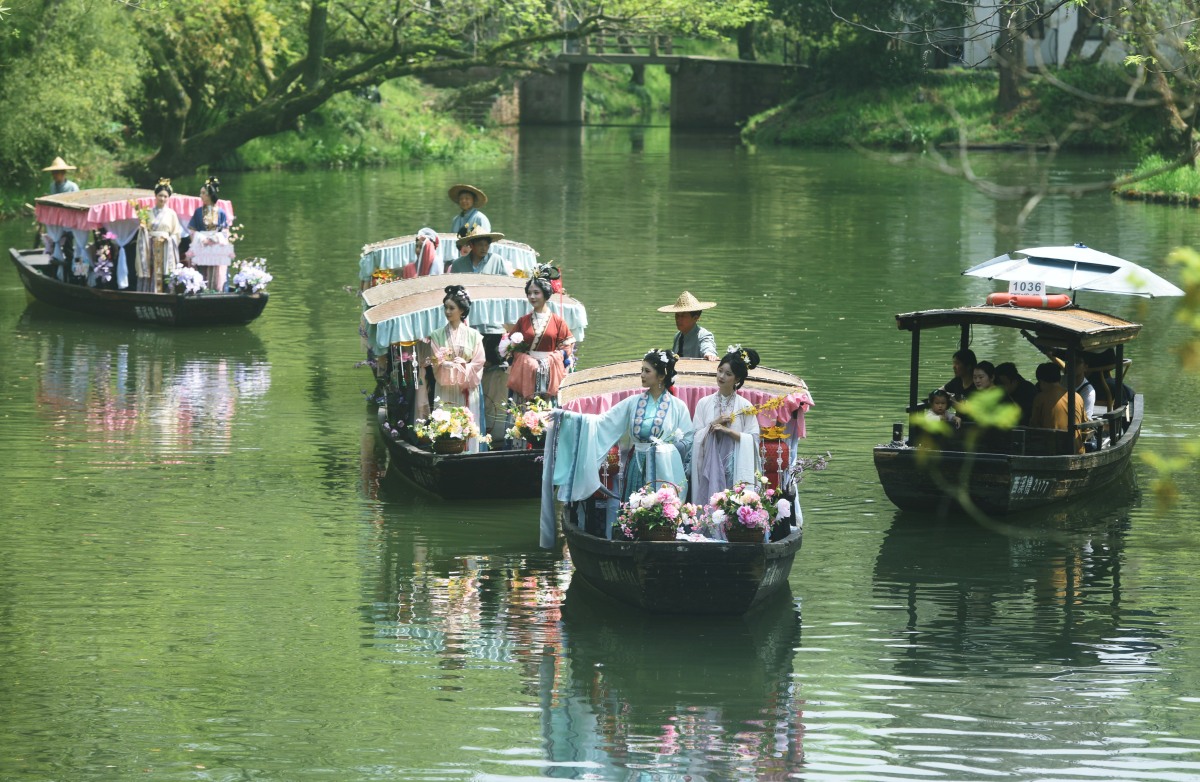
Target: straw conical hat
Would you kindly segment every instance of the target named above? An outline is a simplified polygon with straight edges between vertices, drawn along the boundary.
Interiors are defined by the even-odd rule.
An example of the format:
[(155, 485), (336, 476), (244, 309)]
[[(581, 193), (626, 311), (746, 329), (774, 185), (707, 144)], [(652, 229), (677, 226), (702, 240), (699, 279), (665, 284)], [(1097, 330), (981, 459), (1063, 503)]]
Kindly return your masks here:
[(485, 193), (477, 187), (467, 184), (454, 184), (449, 189), (448, 194), (451, 201), (457, 203), (459, 194), (465, 190), (472, 193), (475, 197), (475, 207), (481, 207), (486, 204), (488, 199)]
[(477, 225), (471, 232), (458, 238), (456, 243), (459, 248), (476, 240), (486, 238), (494, 242), (499, 239), (503, 239), (505, 234), (497, 232), (486, 232), (480, 231)]
[(659, 312), (674, 313), (699, 311), (711, 308), (718, 305), (714, 302), (705, 302), (697, 300), (695, 296), (688, 291), (683, 291), (674, 304), (657, 308)]
[(76, 170), (76, 167), (65, 162), (61, 156), (55, 158), (51, 165), (42, 169), (42, 170), (47, 172), (58, 171)]

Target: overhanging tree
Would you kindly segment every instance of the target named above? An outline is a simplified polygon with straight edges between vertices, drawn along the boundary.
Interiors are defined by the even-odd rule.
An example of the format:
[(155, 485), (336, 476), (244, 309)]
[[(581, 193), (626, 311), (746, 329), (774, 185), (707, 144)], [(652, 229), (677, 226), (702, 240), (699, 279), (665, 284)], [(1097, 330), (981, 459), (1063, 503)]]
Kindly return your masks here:
[(251, 139), (285, 130), (337, 94), (367, 88), (393, 78), (483, 66), (525, 72), (544, 71), (557, 42), (593, 35), (639, 32), (706, 34), (735, 28), (765, 15), (765, 0), (614, 0), (602, 3), (589, 0), (396, 0), (386, 3), (369, 0), (312, 0), (300, 5), (282, 0), (173, 0), (168, 4), (129, 4), (129, 12), (137, 17), (141, 40), (154, 63), (155, 75), (148, 88), (156, 112), (146, 124), (147, 137), (156, 150), (149, 158), (129, 164), (128, 173), (143, 182), (159, 175), (176, 176), (214, 162)]

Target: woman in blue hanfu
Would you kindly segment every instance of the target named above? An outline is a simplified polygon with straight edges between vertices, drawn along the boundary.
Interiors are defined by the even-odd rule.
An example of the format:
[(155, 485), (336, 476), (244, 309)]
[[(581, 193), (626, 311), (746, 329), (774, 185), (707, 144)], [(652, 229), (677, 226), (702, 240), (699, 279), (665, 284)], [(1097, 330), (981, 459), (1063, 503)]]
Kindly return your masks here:
[(599, 469), (614, 444), (621, 444), (622, 478), (618, 496), (623, 499), (647, 484), (671, 483), (678, 487), (680, 496), (687, 496), (687, 464), (690, 458), (693, 431), (690, 413), (686, 404), (672, 393), (677, 356), (669, 350), (652, 350), (643, 357), (640, 376), (643, 392), (624, 398), (604, 413), (592, 414), (561, 411), (553, 460), (553, 484), (559, 487), (559, 500), (574, 501), (589, 496), (599, 488)]
[[(466, 321), (471, 309), (470, 295), (462, 285), (451, 285), (444, 288), (443, 309), (447, 323), (431, 333), (427, 343), (418, 343), (418, 358), (424, 366), (432, 369), (434, 379), (433, 394), (442, 406), (461, 406), (468, 409), (482, 433), (485, 428), (484, 401), (481, 385), (484, 363), (483, 339), (479, 331), (469, 326)], [(418, 392), (416, 416), (420, 418), (429, 417), (428, 394)], [(468, 443), (468, 452), (486, 451), (486, 446), (472, 439)]]
[(487, 196), (477, 187), (467, 184), (456, 184), (451, 186), (448, 193), (451, 200), (459, 205), (461, 212), (453, 219), (451, 232), (459, 236), (472, 232), (487, 233), (491, 232), (490, 220), (479, 209), (487, 203)]

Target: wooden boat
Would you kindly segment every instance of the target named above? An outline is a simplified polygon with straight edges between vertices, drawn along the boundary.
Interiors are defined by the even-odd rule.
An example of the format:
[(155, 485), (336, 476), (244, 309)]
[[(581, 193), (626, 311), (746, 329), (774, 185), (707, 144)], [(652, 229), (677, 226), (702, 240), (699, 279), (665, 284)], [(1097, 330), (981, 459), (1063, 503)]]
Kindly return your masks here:
[[(10, 257), (28, 293), (33, 299), (59, 308), (101, 317), (173, 326), (193, 326), (243, 324), (252, 321), (261, 314), (269, 299), (267, 292), (255, 294), (206, 292), (198, 295), (140, 292), (130, 288), (119, 290), (62, 282), (54, 274), (57, 267), (45, 250), (10, 248)], [(86, 190), (38, 198), (35, 209), (39, 222), (86, 237), (88, 231), (120, 221), (137, 221), (131, 200), (142, 206), (153, 205), (155, 195), (149, 190), (120, 188)], [(201, 204), (197, 197), (173, 195), (168, 203), (179, 213), (189, 215)]]
[[(530, 309), (524, 291), (527, 279), (497, 275), (448, 274), (399, 280), (366, 289), (361, 296), (367, 308), (363, 314), (364, 330), (373, 355), (386, 362), (386, 370), (376, 375), (383, 383), (381, 393), (388, 401), (379, 412), (379, 430), (397, 472), (416, 485), (444, 499), (462, 500), (532, 498), (540, 493), (542, 448), (494, 450), (477, 453), (439, 454), (417, 442), (406, 424), (414, 420), (413, 401), (416, 393), (426, 393), (416, 366), (403, 358), (414, 343), (425, 338), (444, 323), (442, 305), (446, 285), (464, 285), (471, 295), (473, 312), (485, 308), (504, 323), (513, 323)], [(581, 303), (565, 294), (554, 294), (548, 306), (566, 319), (578, 342), (583, 340), (587, 325), (586, 311)], [(488, 369), (483, 380), (503, 392), (507, 377), (502, 369)]]
[[(591, 588), (611, 598), (650, 612), (682, 614), (739, 614), (748, 611), (787, 586), (789, 573), (804, 536), (798, 498), (793, 504), (795, 525), (770, 542), (751, 543), (715, 541), (629, 541), (612, 539), (611, 518), (619, 500), (609, 490), (587, 497), (569, 499), (561, 505), (559, 522), (577, 575)], [(592, 368), (569, 376), (560, 389), (560, 403), (567, 410), (602, 411), (624, 397), (640, 391), (640, 360)], [(789, 373), (762, 367), (753, 370), (739, 392), (757, 406), (775, 398), (785, 402), (762, 414), (775, 426), (789, 421), (789, 455), (794, 460), (796, 439), (804, 434), (803, 415), (812, 402), (803, 380)], [(674, 392), (693, 410), (698, 400), (716, 391), (713, 362), (685, 359), (678, 361)], [(766, 472), (782, 483), (789, 479), (789, 463)], [(603, 479), (609, 488), (621, 486), (620, 469)], [(547, 510), (544, 504), (542, 545), (547, 548)]]
[[(988, 514), (1004, 514), (1089, 495), (1102, 489), (1126, 470), (1144, 418), (1141, 394), (1127, 401), (1119, 394), (1102, 406), (1098, 395), (1096, 419), (1081, 425), (1095, 432), (1098, 449), (1076, 454), (1076, 424), (1063, 431), (1018, 427), (1010, 431), (973, 431), (969, 422), (953, 437), (935, 441), (919, 437), (910, 429), (906, 439), (902, 422), (893, 425), (893, 441), (874, 448), (874, 461), (883, 489), (892, 503), (905, 510), (949, 512), (961, 504), (952, 498), (962, 488), (973, 504)], [(1124, 389), (1124, 345), (1136, 337), (1142, 326), (1102, 313), (1075, 307), (1058, 310), (1004, 306), (979, 306), (897, 314), (897, 326), (912, 333), (908, 414), (921, 413), (925, 405), (918, 396), (921, 332), (930, 328), (959, 327), (961, 347), (966, 348), (972, 328), (989, 327), (1023, 330), (1040, 350), (1063, 352), (1066, 358), (1066, 386), (1075, 388), (1073, 369), (1076, 355), (1083, 351), (1094, 354), (1112, 350), (1113, 364), (1091, 370), (1115, 372), (1114, 388)]]

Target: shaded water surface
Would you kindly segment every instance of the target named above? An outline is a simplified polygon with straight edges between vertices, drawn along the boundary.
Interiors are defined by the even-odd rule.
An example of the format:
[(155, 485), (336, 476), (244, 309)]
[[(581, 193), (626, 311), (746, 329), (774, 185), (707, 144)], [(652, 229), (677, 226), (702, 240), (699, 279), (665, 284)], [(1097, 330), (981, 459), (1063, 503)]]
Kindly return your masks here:
[[(1045, 201), (1022, 229), (1013, 224), (1021, 205), (989, 201), (957, 180), (840, 153), (747, 152), (721, 139), (676, 137), (661, 129), (525, 134), (513, 160), (494, 167), (228, 176), (226, 187), (246, 228), (243, 254), (267, 256), (277, 277), (265, 316), (247, 328), (153, 331), (28, 307), (14, 271), (0, 273), (0, 778), (18, 780), (730, 779), (1179, 780), (1200, 778), (1200, 589), (1196, 586), (1196, 479), (1186, 472), (1174, 511), (1155, 510), (1151, 470), (1139, 461), (1125, 483), (1093, 501), (1016, 518), (995, 527), (897, 513), (876, 483), (869, 448), (887, 439), (907, 396), (908, 341), (891, 320), (896, 312), (981, 301), (993, 284), (959, 276), (967, 265), (1021, 247), (1082, 241), (1172, 276), (1163, 259), (1174, 245), (1196, 243), (1195, 212), (1094, 198)], [(536, 502), (441, 503), (390, 475), (366, 414), (354, 285), (360, 246), (429, 225), (446, 231), (454, 211), (444, 189), (458, 179), (482, 185), (494, 227), (562, 265), (568, 289), (590, 308), (584, 366), (631, 358), (671, 340), (672, 320), (654, 310), (686, 289), (720, 304), (702, 319), (719, 341), (757, 347), (767, 364), (805, 376), (816, 399), (804, 452), (833, 454), (829, 469), (805, 482), (806, 539), (783, 598), (742, 619), (652, 619), (599, 601), (572, 582), (569, 561), (537, 548)], [(1179, 372), (1168, 352), (1182, 337), (1170, 303), (1094, 297), (1085, 303), (1146, 324), (1133, 348), (1133, 383), (1148, 396), (1141, 452), (1168, 452), (1196, 436), (1198, 381)], [(973, 334), (979, 356), (1032, 369), (1038, 358), (1019, 338)], [(922, 384), (947, 380), (956, 333), (923, 339)], [(1024, 158), (980, 157), (978, 167), (1014, 182), (1029, 174)], [(1064, 181), (1089, 176), (1091, 161), (1065, 159), (1053, 175)], [(27, 225), (0, 225), (6, 246), (27, 241)]]

